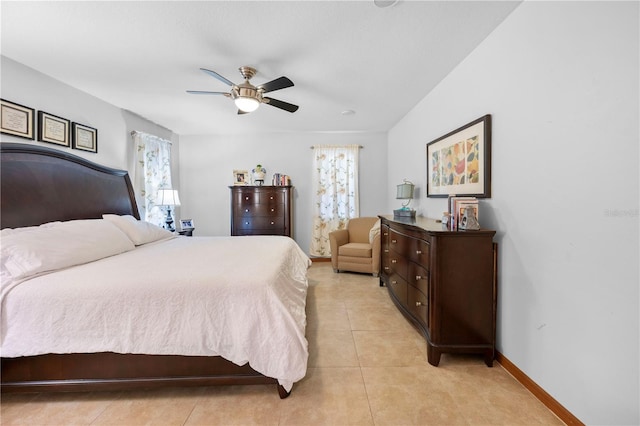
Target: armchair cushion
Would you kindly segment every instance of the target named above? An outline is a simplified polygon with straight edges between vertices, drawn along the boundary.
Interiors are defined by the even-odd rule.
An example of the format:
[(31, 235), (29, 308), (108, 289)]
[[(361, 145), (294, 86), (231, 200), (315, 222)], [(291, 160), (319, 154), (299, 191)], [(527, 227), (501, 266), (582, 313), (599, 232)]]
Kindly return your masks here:
[(367, 243), (347, 243), (347, 244), (340, 246), (338, 250), (338, 255), (341, 256), (372, 258), (372, 248), (371, 244)]

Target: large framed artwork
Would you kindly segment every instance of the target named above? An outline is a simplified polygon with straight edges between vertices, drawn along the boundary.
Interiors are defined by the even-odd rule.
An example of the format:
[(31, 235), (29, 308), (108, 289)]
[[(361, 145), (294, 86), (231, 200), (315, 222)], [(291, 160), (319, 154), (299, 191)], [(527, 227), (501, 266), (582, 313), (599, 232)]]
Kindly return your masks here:
[(2, 99), (0, 99), (0, 132), (10, 135), (21, 137), (27, 139), (34, 139), (34, 120), (35, 110), (31, 108)]
[(427, 197), (470, 196), (481, 198), (490, 198), (491, 194), (491, 115), (485, 115), (427, 144)]

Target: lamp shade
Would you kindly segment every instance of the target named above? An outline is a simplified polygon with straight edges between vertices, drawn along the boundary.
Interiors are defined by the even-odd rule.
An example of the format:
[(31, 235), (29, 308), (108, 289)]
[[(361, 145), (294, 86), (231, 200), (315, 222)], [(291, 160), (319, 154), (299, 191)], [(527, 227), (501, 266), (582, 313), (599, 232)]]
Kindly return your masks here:
[(405, 180), (403, 184), (397, 185), (397, 192), (396, 199), (412, 199), (413, 197), (414, 188), (414, 184), (406, 180)]
[(180, 205), (180, 201), (179, 196), (177, 190), (167, 189), (159, 189), (156, 199), (156, 205), (171, 206)]
[(234, 100), (236, 105), (241, 111), (246, 112), (250, 112), (255, 111), (258, 107), (260, 103), (258, 100), (250, 97), (239, 97)]

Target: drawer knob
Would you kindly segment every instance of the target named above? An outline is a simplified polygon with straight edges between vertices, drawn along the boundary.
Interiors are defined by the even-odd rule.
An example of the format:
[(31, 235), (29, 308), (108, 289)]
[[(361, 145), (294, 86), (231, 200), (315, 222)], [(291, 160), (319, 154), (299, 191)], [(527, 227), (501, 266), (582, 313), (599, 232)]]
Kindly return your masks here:
[(420, 255), (421, 253), (422, 255), (422, 251), (420, 250), (416, 250), (416, 254)]
[(249, 225), (250, 222), (246, 221), (248, 222), (245, 222), (246, 225)]
[(275, 222), (271, 221), (271, 225), (274, 225), (274, 223)]
[(397, 263), (397, 260), (396, 259), (392, 259), (391, 262), (393, 264)]
[(246, 195), (245, 200), (249, 200), (249, 196), (247, 196)]
[(393, 239), (390, 241), (393, 243), (397, 243), (397, 240)]
[(418, 301), (414, 304), (416, 304), (416, 308), (417, 307), (423, 306), (422, 302)]
[(391, 281), (392, 286), (393, 285), (397, 284), (397, 281)]
[(389, 253), (389, 250), (387, 249), (384, 250), (385, 253)]
[(384, 232), (383, 234), (384, 236), (388, 236), (389, 235), (388, 232)]
[(385, 271), (386, 270), (387, 270), (391, 269), (387, 266), (384, 266)]
[(421, 280), (422, 278), (422, 276), (420, 275), (416, 275), (416, 280)]
[(249, 209), (245, 209), (245, 212), (249, 212)]
[(272, 196), (270, 196), (270, 199), (272, 200), (275, 198)]
[(274, 212), (276, 210), (273, 208), (272, 207), (271, 212)]

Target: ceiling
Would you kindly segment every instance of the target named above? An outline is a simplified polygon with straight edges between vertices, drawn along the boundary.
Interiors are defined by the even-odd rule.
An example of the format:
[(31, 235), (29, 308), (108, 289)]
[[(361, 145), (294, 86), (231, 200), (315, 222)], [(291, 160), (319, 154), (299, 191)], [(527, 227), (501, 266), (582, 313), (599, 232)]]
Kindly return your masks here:
[[(180, 135), (201, 134), (272, 132), (363, 132), (388, 130), (423, 98), (495, 28), (518, 6), (519, 2), (503, 1), (401, 1), (387, 8), (376, 7), (373, 0), (360, 1), (111, 1), (107, 2), (1, 1), (1, 51), (3, 55), (119, 107), (133, 112)], [(245, 65), (255, 67), (259, 72), (251, 81), (255, 86), (285, 75), (293, 81), (296, 86), (269, 93), (271, 97), (299, 105), (301, 109), (292, 114), (264, 104), (254, 113), (238, 115), (232, 101), (226, 97), (190, 95), (185, 90), (229, 91), (227, 86), (198, 69), (202, 67), (213, 70), (235, 83), (243, 82), (238, 68)], [(345, 115), (347, 109), (356, 113)]]

